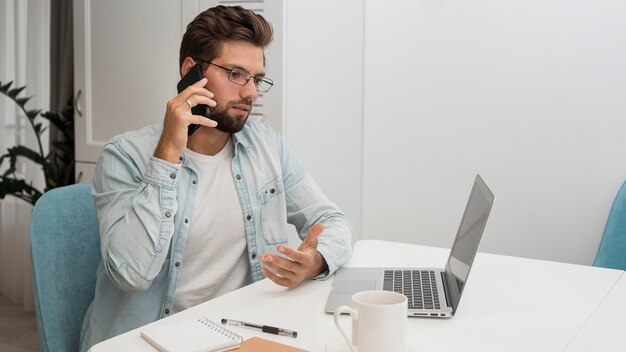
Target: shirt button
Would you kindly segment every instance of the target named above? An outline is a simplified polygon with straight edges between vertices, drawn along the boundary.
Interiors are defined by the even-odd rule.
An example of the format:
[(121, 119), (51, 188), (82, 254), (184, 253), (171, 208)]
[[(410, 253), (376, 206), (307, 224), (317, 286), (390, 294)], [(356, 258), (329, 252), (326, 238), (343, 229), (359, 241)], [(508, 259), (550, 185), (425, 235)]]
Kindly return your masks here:
[(236, 177), (237, 180), (241, 180), (241, 175), (237, 174)]
[(251, 256), (252, 259), (255, 259), (256, 258), (256, 254), (254, 251)]
[(165, 214), (165, 217), (169, 218), (171, 217), (171, 213), (168, 209), (168, 211), (165, 211), (164, 216)]
[(247, 215), (246, 218), (247, 220), (251, 220), (252, 219), (251, 215)]
[(170, 175), (171, 180), (172, 179), (175, 179), (176, 177), (176, 173), (172, 172)]
[(194, 179), (192, 182), (192, 184), (196, 185), (197, 184), (197, 180)]
[(169, 312), (169, 309), (165, 309), (165, 314), (169, 314), (170, 310)]
[(275, 193), (275, 189), (273, 187), (271, 190), (270, 188), (270, 193), (273, 194)]
[(188, 223), (189, 222), (188, 218), (185, 218), (184, 221), (186, 223)]
[(180, 262), (176, 262), (175, 265), (177, 267), (181, 266), (180, 265)]

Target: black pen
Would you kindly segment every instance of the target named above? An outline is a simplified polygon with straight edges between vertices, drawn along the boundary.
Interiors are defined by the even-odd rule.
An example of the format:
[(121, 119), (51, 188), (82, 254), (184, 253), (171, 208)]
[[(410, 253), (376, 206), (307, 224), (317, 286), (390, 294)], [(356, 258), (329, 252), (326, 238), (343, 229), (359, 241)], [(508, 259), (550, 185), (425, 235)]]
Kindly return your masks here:
[(227, 325), (243, 327), (255, 329), (258, 329), (264, 332), (283, 336), (287, 336), (297, 338), (297, 332), (286, 329), (265, 325), (261, 325), (250, 323), (229, 319), (222, 318), (221, 321), (222, 324)]

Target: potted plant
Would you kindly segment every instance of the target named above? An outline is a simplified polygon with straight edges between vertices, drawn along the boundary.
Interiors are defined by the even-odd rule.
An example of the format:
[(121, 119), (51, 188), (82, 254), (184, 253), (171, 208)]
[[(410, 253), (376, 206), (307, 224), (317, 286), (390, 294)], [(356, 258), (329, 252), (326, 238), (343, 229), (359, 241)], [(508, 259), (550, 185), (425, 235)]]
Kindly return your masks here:
[[(16, 197), (34, 205), (41, 195), (48, 190), (74, 183), (74, 152), (75, 148), (74, 141), (74, 116), (73, 101), (72, 97), (60, 114), (38, 110), (27, 110), (25, 106), (30, 97), (19, 97), (25, 86), (11, 88), (13, 82), (4, 83), (0, 82), (0, 93), (13, 100), (24, 113), (37, 138), (38, 150), (34, 150), (24, 146), (19, 145), (8, 148), (6, 153), (0, 156), (0, 167), (2, 167), (5, 161), (8, 161), (8, 168), (0, 176), (0, 200), (9, 195)], [(17, 162), (19, 158), (26, 158), (41, 166), (45, 181), (45, 189), (39, 190), (16, 175)], [(64, 135), (64, 141), (53, 141), (54, 150), (45, 154), (40, 138), (46, 129), (42, 123), (42, 119), (48, 120), (53, 125)]]

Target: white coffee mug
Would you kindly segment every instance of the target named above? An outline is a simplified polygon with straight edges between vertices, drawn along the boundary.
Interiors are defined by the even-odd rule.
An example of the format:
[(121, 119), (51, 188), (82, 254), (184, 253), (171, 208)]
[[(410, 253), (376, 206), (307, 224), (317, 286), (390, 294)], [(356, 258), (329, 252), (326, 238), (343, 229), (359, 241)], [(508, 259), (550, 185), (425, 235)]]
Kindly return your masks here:
[[(356, 293), (352, 296), (351, 307), (341, 306), (336, 309), (334, 316), (334, 322), (353, 352), (378, 352), (383, 351), (404, 352), (406, 348), (407, 297), (399, 293), (377, 290), (379, 291), (364, 291)], [(352, 340), (349, 335), (339, 324), (339, 318), (342, 313), (350, 314), (352, 322)]]

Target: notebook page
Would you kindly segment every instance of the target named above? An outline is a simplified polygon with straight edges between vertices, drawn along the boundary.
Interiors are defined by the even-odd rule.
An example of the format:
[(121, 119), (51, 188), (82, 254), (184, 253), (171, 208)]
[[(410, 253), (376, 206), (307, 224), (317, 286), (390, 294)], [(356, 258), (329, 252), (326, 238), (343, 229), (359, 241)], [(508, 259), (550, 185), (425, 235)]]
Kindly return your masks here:
[(170, 324), (165, 324), (148, 327), (141, 330), (141, 336), (159, 350), (165, 352), (203, 352), (226, 351), (231, 349), (238, 348), (243, 340), (241, 336), (206, 318), (199, 318)]

